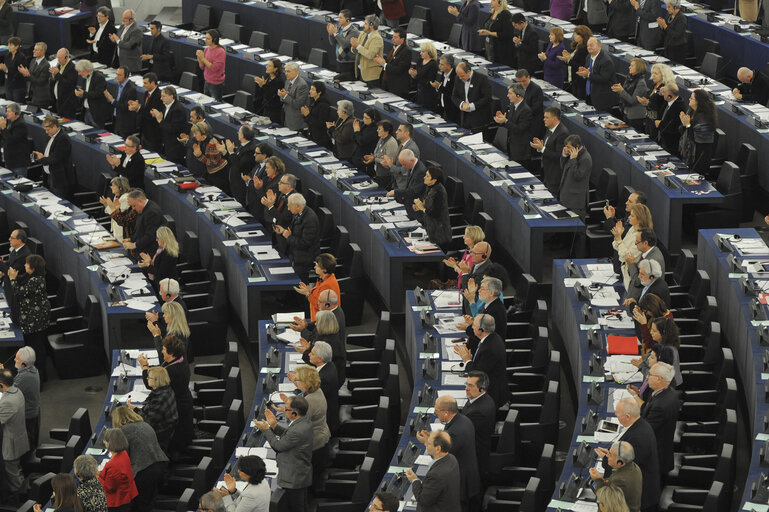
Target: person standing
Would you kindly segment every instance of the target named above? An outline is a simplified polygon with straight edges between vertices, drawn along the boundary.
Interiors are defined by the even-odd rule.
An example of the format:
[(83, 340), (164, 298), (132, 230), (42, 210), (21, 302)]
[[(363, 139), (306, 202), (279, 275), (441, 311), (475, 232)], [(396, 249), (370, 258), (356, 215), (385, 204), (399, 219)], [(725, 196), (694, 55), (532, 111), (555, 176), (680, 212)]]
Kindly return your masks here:
[(29, 68), (21, 66), (18, 71), (30, 82), (30, 104), (35, 106), (48, 108), (51, 102), (50, 85), (51, 75), (49, 71), (49, 65), (46, 57), (47, 45), (43, 42), (39, 42), (34, 45), (33, 52), (33, 57), (29, 64)]
[(156, 73), (161, 80), (172, 82), (175, 76), (174, 69), (175, 65), (169, 42), (162, 33), (162, 23), (157, 20), (153, 20), (150, 24), (150, 31), (152, 38), (151, 46), (148, 54), (141, 54), (141, 61), (150, 63), (152, 72)]
[(479, 0), (464, 0), (459, 8), (452, 5), (448, 7), (448, 12), (452, 15), (456, 17), (456, 21), (461, 24), (460, 42), (460, 46), (463, 50), (475, 53), (481, 52), (482, 48), (481, 39), (478, 32), (480, 25), (480, 9), (481, 5)]
[(220, 37), (219, 32), (215, 29), (206, 31), (205, 42), (207, 46), (205, 50), (197, 50), (196, 55), (200, 69), (204, 71), (204, 94), (212, 97), (217, 100), (221, 100), (224, 90), (226, 56), (226, 52), (223, 47), (219, 44)]
[(110, 34), (110, 40), (117, 45), (117, 53), (120, 65), (125, 67), (133, 73), (141, 72), (142, 29), (135, 22), (134, 13), (132, 9), (126, 9), (122, 15), (122, 27), (114, 34)]
[[(31, 346), (24, 346), (17, 351), (13, 361), (17, 372), (14, 378), (14, 386), (22, 392), (25, 400), (25, 422), (30, 449), (35, 449), (38, 444), (40, 424), (40, 378), (39, 373), (35, 365), (36, 356), (35, 351)], [(5, 369), (0, 363), (0, 370)]]
[(357, 27), (351, 23), (352, 13), (349, 9), (343, 9), (339, 12), (338, 19), (338, 26), (328, 23), (326, 28), (328, 35), (329, 43), (335, 47), (335, 53), (337, 65), (337, 70), (339, 74), (337, 80), (352, 80), (355, 76), (355, 56), (352, 51), (351, 42), (351, 38), (357, 38), (359, 34)]
[(137, 132), (137, 116), (136, 112), (131, 111), (129, 107), (131, 102), (137, 100), (137, 92), (136, 87), (133, 82), (129, 80), (130, 73), (127, 68), (122, 66), (116, 69), (116, 80), (118, 84), (117, 96), (112, 96), (108, 89), (105, 89), (104, 95), (107, 100), (113, 107), (113, 113), (114, 119), (113, 130), (119, 135), (124, 138)]
[(383, 70), (381, 76), (382, 86), (385, 90), (403, 98), (407, 98), (410, 88), (410, 78), (408, 71), (411, 66), (411, 51), (408, 47), (407, 42), (407, 34), (405, 30), (397, 27), (393, 32), (392, 43), (393, 45), (386, 58), (381, 55), (376, 55), (373, 59), (375, 63), (381, 66)]
[(447, 432), (439, 431), (431, 434), (426, 441), (426, 453), (435, 461), (429, 468), (424, 480), (420, 479), (412, 469), (406, 471), (406, 478), (411, 482), (413, 492), (417, 502), (417, 511), (422, 512), (461, 512), (460, 491), (460, 469), (456, 457), (450, 453), (452, 445), (451, 437)]
[(118, 428), (111, 428), (106, 431), (104, 445), (110, 454), (110, 458), (98, 476), (99, 481), (104, 489), (107, 500), (108, 509), (113, 512), (130, 512), (133, 500), (138, 496), (138, 492), (132, 471), (130, 458), (127, 451), (129, 447), (128, 441), (122, 431)]
[(368, 15), (365, 19), (363, 27), (363, 35), (360, 37), (352, 37), (350, 41), (352, 52), (355, 56), (355, 77), (363, 81), (370, 87), (378, 87), (380, 84), (380, 76), (382, 72), (382, 66), (376, 62), (374, 58), (383, 56), (383, 41), (381, 36), (378, 31), (379, 19), (376, 15)]
[(26, 176), (26, 170), (30, 163), (30, 158), (27, 125), (21, 117), (21, 110), (19, 105), (15, 103), (11, 103), (6, 106), (6, 116), (0, 119), (0, 136), (2, 139), (3, 154), (5, 166), (13, 171), (18, 175), (22, 176)]
[(549, 107), (545, 109), (544, 118), (544, 123), (546, 128), (545, 135), (543, 140), (535, 137), (530, 144), (532, 148), (539, 152), (542, 156), (542, 165), (544, 176), (544, 183), (550, 192), (557, 196), (559, 192), (560, 184), (562, 176), (561, 159), (566, 137), (569, 135), (568, 129), (560, 122), (561, 114), (560, 109), (553, 107)]
[(108, 7), (100, 7), (97, 11), (96, 15), (98, 26), (93, 26), (89, 27), (90, 39), (85, 40), (90, 46), (90, 56), (91, 60), (103, 64), (108, 67), (112, 67), (115, 57), (116, 44), (112, 41), (111, 36), (117, 33), (116, 28), (110, 19), (111, 11)]
[[(22, 42), (20, 38), (15, 36), (9, 38), (7, 43), (8, 47), (8, 52), (5, 56), (4, 63), (0, 64), (0, 70), (6, 73), (5, 87), (6, 95), (6, 99), (16, 102), (24, 103), (27, 91), (27, 87), (24, 75), (19, 70), (27, 64), (27, 59), (21, 50)], [(0, 17), (2, 17), (3, 6), (0, 10)]]
[(303, 78), (299, 77), (299, 65), (295, 62), (291, 62), (285, 65), (286, 84), (285, 88), (278, 90), (277, 94), (281, 99), (283, 103), (283, 125), (291, 130), (300, 131), (308, 127), (301, 112), (301, 107), (308, 105), (309, 89), (307, 82)]
[(587, 213), (587, 208), (589, 189), (589, 181), (592, 169), (592, 158), (589, 152), (582, 145), (579, 135), (570, 135), (566, 137), (561, 160), (562, 175), (559, 190), (559, 200), (563, 206), (569, 208), (583, 218)]
[(603, 52), (600, 41), (595, 37), (591, 37), (587, 43), (588, 56), (585, 61), (585, 65), (579, 68), (577, 74), (586, 80), (586, 91), (588, 102), (597, 109), (609, 112), (613, 106), (617, 103), (616, 97), (611, 91), (611, 85), (616, 83), (616, 78), (614, 66), (612, 59)]
[(70, 119), (74, 119), (77, 113), (78, 101), (75, 95), (75, 88), (77, 81), (77, 75), (74, 64), (71, 64), (71, 57), (69, 52), (65, 47), (57, 51), (56, 57), (59, 65), (51, 67), (49, 70), (54, 83), (53, 89), (57, 113), (62, 117)]
[(513, 36), (514, 30), (512, 24), (512, 15), (508, 9), (507, 0), (491, 0), (490, 4), (491, 10), (491, 14), (483, 24), (483, 28), (478, 30), (478, 34), (485, 39), (485, 45), (486, 57), (489, 61), (514, 67)]
[(510, 158), (527, 168), (531, 167), (530, 156), (530, 147), (527, 136), (532, 132), (534, 124), (532, 111), (524, 100), (525, 90), (521, 84), (515, 83), (508, 88), (508, 99), (510, 103), (508, 113), (504, 114), (499, 110), (493, 118), (497, 124), (506, 126), (507, 132), (507, 152)]
[(487, 77), (474, 71), (468, 61), (463, 61), (456, 65), (456, 72), (458, 79), (453, 90), (452, 101), (458, 108), (460, 112), (460, 123), (462, 127), (469, 129), (475, 133), (483, 130), (488, 124), (491, 117), (491, 104), (492, 96), (490, 84)]
[(78, 61), (76, 65), (76, 70), (82, 81), (75, 90), (75, 95), (79, 98), (83, 100), (83, 107), (85, 111), (85, 122), (90, 125), (103, 129), (112, 119), (112, 110), (104, 93), (107, 89), (106, 80), (103, 74), (94, 70), (93, 65), (90, 61), (84, 59)]
[(177, 93), (175, 87), (171, 86), (167, 86), (163, 88), (160, 96), (164, 107), (161, 109), (152, 109), (150, 113), (159, 126), (163, 145), (163, 154), (165, 158), (174, 162), (181, 163), (185, 162), (185, 147), (179, 140), (179, 135), (187, 130), (187, 115), (186, 110), (177, 99)]
[(274, 226), (275, 232), (287, 240), (288, 253), (293, 267), (301, 282), (308, 282), (309, 272), (312, 267), (316, 257), (320, 253), (319, 244), (320, 239), (319, 222), (317, 215), (312, 209), (306, 207), (306, 200), (301, 194), (297, 193), (291, 195), (288, 200), (288, 209), (294, 215), (289, 228)]
[(544, 80), (562, 89), (563, 87), (566, 71), (565, 65), (560, 58), (565, 50), (563, 42), (564, 38), (564, 33), (562, 28), (558, 27), (552, 27), (549, 32), (549, 42), (545, 51), (538, 54), (538, 58), (543, 62), (544, 76)]
[(24, 482), (21, 466), (21, 457), (29, 451), (29, 442), (27, 436), (25, 424), (25, 401), (22, 391), (14, 385), (14, 377), (10, 370), (1, 370), (0, 375), (0, 393), (2, 393), (2, 400), (0, 400), (0, 425), (2, 429), (2, 450), (7, 486), (11, 494), (11, 501), (17, 501), (18, 494), (21, 490)]

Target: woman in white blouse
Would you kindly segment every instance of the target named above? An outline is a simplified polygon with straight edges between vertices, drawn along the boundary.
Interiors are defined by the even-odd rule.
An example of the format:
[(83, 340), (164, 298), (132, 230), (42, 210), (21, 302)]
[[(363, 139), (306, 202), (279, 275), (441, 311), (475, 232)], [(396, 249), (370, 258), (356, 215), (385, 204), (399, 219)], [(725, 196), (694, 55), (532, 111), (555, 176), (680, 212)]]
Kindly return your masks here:
[(236, 485), (235, 479), (227, 472), (224, 476), (225, 488), (219, 488), (215, 491), (223, 496), (227, 512), (268, 512), (270, 503), (270, 487), (266, 479), (266, 465), (261, 457), (254, 455), (249, 455), (238, 458), (237, 466), (239, 479), (246, 485)]
[(645, 228), (653, 229), (653, 223), (650, 211), (646, 205), (642, 204), (635, 204), (631, 208), (628, 220), (630, 227), (625, 234), (624, 226), (622, 222), (617, 222), (615, 226), (611, 231), (614, 236), (612, 244), (613, 248), (617, 251), (619, 259), (622, 263), (622, 268), (623, 284), (627, 290), (630, 283), (630, 278), (627, 268), (626, 258), (629, 254), (635, 262), (640, 260), (641, 254), (636, 245), (637, 234), (640, 229)]
[[(103, 196), (99, 198), (100, 203), (104, 206), (105, 213), (111, 216), (111, 231), (118, 242), (121, 242), (126, 235), (124, 228), (129, 222), (132, 227), (136, 214), (131, 215), (132, 210), (128, 203), (128, 192), (131, 188), (127, 177), (123, 176), (119, 176), (111, 179), (111, 191), (115, 197), (112, 199)], [(119, 214), (112, 214), (118, 210)], [(129, 228), (131, 232), (134, 229)]]

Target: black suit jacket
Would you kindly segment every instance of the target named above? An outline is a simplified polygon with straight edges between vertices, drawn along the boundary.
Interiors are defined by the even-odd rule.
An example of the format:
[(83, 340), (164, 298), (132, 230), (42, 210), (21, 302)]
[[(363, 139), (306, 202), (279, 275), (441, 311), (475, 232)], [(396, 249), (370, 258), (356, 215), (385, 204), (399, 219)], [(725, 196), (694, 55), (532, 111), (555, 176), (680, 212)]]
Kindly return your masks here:
[(229, 181), (231, 194), (240, 204), (245, 204), (247, 191), (247, 186), (242, 178), (242, 174), (248, 174), (254, 163), (254, 151), (258, 141), (252, 140), (238, 148), (235, 153), (226, 155), (229, 165)]
[(544, 115), (544, 95), (541, 87), (532, 81), (531, 80), (525, 90), (524, 100), (531, 110), (533, 115), (533, 123), (532, 130), (533, 136), (539, 137), (541, 138), (544, 133), (545, 129), (543, 117)]
[(497, 408), (493, 399), (488, 393), (484, 393), (473, 402), (468, 401), (462, 409), (462, 414), (468, 418), (473, 423), (475, 434), (475, 446), (479, 469), (482, 476), (487, 472), (486, 465), (491, 449), (491, 439), (494, 431), (496, 420), (496, 412)]
[(437, 81), (442, 82), (438, 90), (440, 98), (439, 99), (439, 106), (441, 102), (443, 102), (442, 113), (447, 120), (454, 123), (459, 123), (460, 119), (460, 112), (458, 106), (452, 101), (453, 94), (457, 81), (457, 77), (456, 72), (452, 69), (450, 72), (450, 76), (445, 86), (443, 84), (443, 74), (439, 73), (436, 79)]
[[(591, 72), (588, 78), (591, 88), (591, 97), (592, 105), (597, 109), (608, 112), (617, 102), (618, 96), (611, 91), (611, 85), (617, 83), (614, 65), (612, 59), (607, 55), (605, 50), (602, 50), (596, 58)], [(590, 69), (590, 62), (592, 57), (588, 54), (584, 67)]]
[(175, 65), (174, 60), (169, 41), (161, 34), (152, 38), (152, 43), (148, 53), (153, 55), (151, 70), (156, 73), (159, 79), (163, 81), (171, 81), (176, 76), (174, 71)]
[(106, 80), (103, 74), (98, 71), (93, 71), (88, 90), (85, 90), (87, 80), (80, 78), (80, 86), (84, 89), (83, 102), (88, 101), (88, 108), (94, 120), (102, 126), (111, 120), (113, 110), (103, 93), (107, 88)]
[[(110, 40), (109, 36), (117, 32), (114, 24), (110, 21), (108, 21), (97, 43), (98, 51), (96, 52), (93, 51), (93, 46), (89, 45), (91, 53), (91, 59), (102, 64), (109, 67), (113, 67), (115, 56), (116, 44)], [(96, 27), (98, 32), (98, 24)]]
[(413, 481), (412, 489), (417, 502), (417, 512), (460, 512), (461, 508), (460, 499), (460, 473), (458, 460), (450, 453), (434, 462), (423, 479)]
[(422, 160), (418, 160), (409, 173), (405, 188), (394, 190), (394, 199), (405, 206), (409, 218), (413, 218), (414, 212), (412, 207), (414, 199), (419, 197), (423, 197), (426, 187), (424, 183), (425, 175), (427, 171), (425, 166)]
[[(251, 179), (246, 185), (246, 200), (247, 210), (256, 218), (261, 221), (264, 221), (263, 207), (260, 202), (260, 200), (264, 193), (263, 189), (258, 190), (254, 188), (254, 178), (260, 178), (267, 186), (267, 177), (265, 168), (263, 163), (257, 163), (255, 162), (253, 167), (248, 173)], [(278, 194), (277, 182), (275, 182), (274, 191)]]
[(5, 130), (2, 131), (2, 140), (5, 166), (11, 169), (25, 167), (29, 166), (30, 160), (29, 156), (30, 152), (27, 127), (23, 119), (21, 117), (14, 122), (8, 121)]
[[(517, 50), (518, 69), (526, 69), (532, 77), (541, 66), (541, 62), (538, 57), (539, 49), (539, 40), (537, 35), (535, 29), (527, 24), (523, 31), (524, 33), (520, 44), (516, 46)], [(514, 34), (520, 38), (520, 32), (516, 30)]]
[(160, 152), (162, 149), (162, 142), (161, 129), (159, 124), (150, 112), (154, 109), (164, 112), (165, 106), (162, 101), (160, 89), (158, 86), (149, 96), (145, 90), (145, 95), (138, 100), (141, 105), (140, 111), (140, 122), (142, 141), (142, 145), (152, 151)]
[(517, 108), (511, 103), (508, 110), (506, 127), (508, 131), (508, 153), (511, 159), (520, 163), (530, 159), (530, 142), (533, 132), (533, 115), (531, 110), (523, 99), (518, 105)]
[(144, 189), (144, 179), (145, 163), (144, 158), (138, 150), (131, 158), (126, 167), (125, 162), (127, 155), (124, 153), (121, 157), (121, 164), (114, 169), (119, 175), (127, 177), (132, 188), (139, 188)]
[[(646, 293), (652, 293), (658, 296), (665, 304), (670, 305), (671, 301), (670, 297), (669, 288), (663, 276), (663, 277), (655, 279), (655, 280), (649, 287)], [(639, 301), (645, 295), (642, 287), (639, 297)]]
[(320, 251), (319, 244), (320, 239), (319, 222), (317, 215), (311, 208), (305, 207), (299, 216), (295, 215), (291, 224), (291, 236), (287, 239), (288, 243), (288, 250), (291, 261), (295, 269), (307, 268), (311, 268), (314, 261)]
[(398, 51), (393, 54), (392, 59), (387, 65), (382, 75), (383, 88), (388, 91), (399, 96), (404, 97), (408, 96), (410, 88), (410, 76), (407, 72), (411, 66), (411, 52), (407, 44), (403, 43), (398, 49)]
[[(475, 110), (471, 112), (464, 112), (460, 110), (460, 125), (475, 132), (482, 130), (491, 121), (491, 102), (492, 96), (490, 84), (487, 77), (475, 71), (473, 71), (470, 80), (470, 86), (467, 93), (467, 98), (469, 102), (474, 104)], [(459, 108), (462, 102), (465, 101), (465, 82), (461, 80), (457, 79), (452, 96), (453, 103)]]
[[(659, 463), (657, 442), (654, 430), (646, 420), (640, 418), (623, 433), (620, 441), (626, 441), (632, 445), (635, 453), (634, 462), (640, 467), (643, 477), (642, 503), (641, 508), (645, 509), (658, 503), (661, 492)], [(605, 472), (604, 476), (608, 479), (613, 469), (609, 466), (607, 458), (603, 458), (603, 465)]]
[(48, 186), (51, 191), (58, 196), (63, 198), (68, 196), (70, 189), (70, 184), (74, 181), (72, 173), (71, 156), (72, 148), (69, 136), (61, 128), (54, 136), (54, 140), (50, 149), (49, 156), (41, 158), (38, 163), (42, 165), (48, 165), (50, 173)]
[[(186, 110), (179, 101), (174, 101), (163, 118), (163, 120), (159, 123), (162, 137), (163, 147), (165, 157), (174, 162), (184, 163), (185, 159), (185, 147), (177, 139), (180, 134), (187, 131), (188, 115)], [(161, 113), (165, 112), (165, 104), (162, 109), (159, 109)]]
[(445, 426), (445, 430), (450, 434), (452, 443), (450, 453), (455, 456), (459, 465), (460, 475), (460, 498), (463, 503), (480, 492), (480, 478), (475, 443), (475, 431), (472, 420), (458, 413)]
[(38, 65), (37, 59), (32, 59), (29, 64), (29, 68), (30, 76), (27, 78), (30, 83), (31, 104), (37, 106), (42, 106), (47, 108), (50, 104), (52, 99), (51, 82), (51, 76), (49, 70), (49, 63), (44, 57)]
[(149, 199), (142, 212), (137, 215), (133, 240), (136, 245), (136, 250), (137, 254), (144, 252), (153, 255), (157, 249), (156, 233), (158, 228), (163, 224), (163, 214), (160, 205)]
[[(13, 288), (7, 275), (8, 269), (12, 267), (18, 271), (20, 276), (25, 274), (24, 273), (25, 264), (27, 256), (31, 255), (32, 253), (28, 245), (26, 244), (15, 251), (11, 250), (9, 253), (7, 261), (0, 261), (0, 269), (5, 275), (2, 276), (2, 284), (6, 291), (7, 298), (12, 311), (18, 311), (18, 307), (15, 307), (14, 300)], [(18, 323), (18, 318), (13, 320)]]
[(337, 374), (337, 370), (333, 362), (327, 362), (319, 371), (321, 382), (320, 387), (325, 397), (327, 404), (327, 423), (332, 435), (339, 425), (339, 405), (338, 401), (339, 387), (339, 383)]
[(673, 154), (678, 155), (679, 151), (678, 147), (679, 143), (680, 135), (679, 127), (681, 126), (680, 115), (685, 109), (684, 100), (678, 96), (666, 111), (664, 105), (662, 108), (660, 122), (658, 129), (658, 140), (664, 149)]
[(154, 262), (147, 270), (148, 274), (153, 274), (152, 283), (159, 292), (159, 282), (167, 277), (179, 281), (179, 275), (176, 266), (178, 262), (178, 257), (173, 257), (165, 250), (158, 253), (148, 255), (152, 258), (154, 255)]
[(643, 404), (641, 411), (642, 418), (646, 420), (654, 431), (656, 436), (660, 471), (662, 475), (666, 475), (674, 467), (673, 452), (675, 429), (680, 407), (680, 403), (677, 391), (669, 387), (657, 395), (652, 397)]
[(545, 143), (542, 153), (542, 165), (544, 173), (544, 182), (548, 189), (552, 193), (557, 197), (559, 192), (562, 175), (561, 164), (561, 158), (566, 138), (569, 134), (568, 130), (561, 121), (551, 135), (548, 129), (543, 140)]
[(76, 115), (79, 101), (74, 92), (78, 78), (77, 72), (75, 70), (75, 63), (71, 61), (66, 64), (63, 71), (58, 72), (53, 78), (54, 88), (57, 93), (56, 105), (58, 114), (63, 117), (74, 119)]
[(506, 354), (504, 342), (500, 336), (495, 333), (491, 333), (481, 342), (472, 360), (468, 361), (465, 366), (465, 371), (468, 372), (475, 370), (480, 370), (486, 372), (490, 380), (490, 384), (488, 392), (494, 400), (497, 408), (509, 402), (510, 396), (506, 371)]
[[(497, 298), (489, 304), (484, 307), (483, 313), (491, 315), (495, 321), (495, 331), (500, 337), (504, 341), (506, 338), (507, 314), (506, 309), (502, 301)], [(479, 342), (479, 338), (474, 333), (472, 325), (467, 327), (466, 332), (468, 338), (467, 345), (474, 354)], [(480, 282), (476, 282), (480, 287)]]
[[(129, 80), (125, 84), (120, 96), (114, 96), (112, 104), (114, 111), (115, 118), (113, 131), (124, 138), (137, 132), (138, 120), (138, 113), (128, 110), (128, 101), (138, 100), (137, 90), (135, 84)], [(117, 95), (117, 91), (113, 94)]]

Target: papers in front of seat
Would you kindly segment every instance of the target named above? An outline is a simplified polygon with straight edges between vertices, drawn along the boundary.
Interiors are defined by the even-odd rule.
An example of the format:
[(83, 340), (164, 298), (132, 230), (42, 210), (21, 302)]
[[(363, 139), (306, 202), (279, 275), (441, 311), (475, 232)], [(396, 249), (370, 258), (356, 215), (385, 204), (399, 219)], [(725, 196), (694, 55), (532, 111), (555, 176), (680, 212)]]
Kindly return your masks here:
[(112, 372), (111, 377), (118, 377), (124, 374), (128, 377), (142, 377), (142, 371), (140, 367), (135, 366), (131, 365), (126, 365), (122, 364), (115, 367)]
[(445, 309), (456, 308), (462, 305), (458, 290), (438, 290), (431, 293), (436, 309)]
[(620, 295), (612, 288), (602, 288), (595, 291), (591, 291), (591, 297), (590, 302), (592, 305), (604, 307), (615, 307), (619, 305)]
[(273, 322), (280, 324), (283, 323), (293, 323), (294, 317), (298, 317), (303, 318), (305, 313), (298, 311), (298, 312), (276, 313), (272, 315)]
[(282, 333), (278, 334), (277, 338), (287, 343), (292, 344), (298, 343), (301, 337), (301, 333), (290, 328), (286, 328)]
[(482, 132), (478, 132), (480, 133), (465, 136), (458, 139), (458, 142), (462, 144), (469, 145), (479, 144), (483, 144), (483, 136)]
[(255, 455), (265, 459), (268, 457), (268, 449), (264, 447), (237, 447), (235, 454), (237, 458), (251, 455)]

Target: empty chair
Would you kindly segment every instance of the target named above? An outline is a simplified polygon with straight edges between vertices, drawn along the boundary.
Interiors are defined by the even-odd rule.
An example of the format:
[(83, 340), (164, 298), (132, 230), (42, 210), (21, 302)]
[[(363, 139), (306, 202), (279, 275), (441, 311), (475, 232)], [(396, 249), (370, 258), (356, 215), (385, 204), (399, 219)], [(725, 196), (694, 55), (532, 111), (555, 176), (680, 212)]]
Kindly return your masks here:
[(269, 49), (269, 36), (267, 33), (259, 31), (253, 31), (250, 36), (248, 45), (251, 47), (265, 49), (265, 50)]
[(253, 99), (253, 95), (246, 91), (238, 90), (235, 94), (233, 102), (234, 106), (242, 108), (249, 111), (253, 111), (254, 107)]
[(211, 6), (202, 4), (197, 4), (193, 18), (192, 26), (195, 31), (201, 32), (211, 27), (212, 21), (212, 14), (213, 14)]
[(222, 38), (231, 39), (239, 44), (241, 41), (243, 25), (232, 23), (220, 28)]
[(283, 39), (280, 44), (279, 49), (277, 53), (281, 55), (287, 56), (293, 59), (298, 58), (298, 45), (297, 41), (287, 39)]
[(409, 21), (407, 28), (407, 32), (416, 36), (424, 37), (428, 37), (430, 33), (429, 25), (427, 21), (423, 19), (416, 18), (412, 16)]
[(708, 52), (704, 55), (700, 69), (700, 72), (705, 75), (718, 81), (722, 78), (723, 74), (722, 57), (717, 54)]
[(201, 87), (201, 83), (200, 79), (197, 74), (187, 71), (182, 72), (179, 85), (184, 88), (195, 91), (200, 92), (202, 91)]
[(458, 23), (454, 23), (451, 27), (447, 42), (447, 44), (455, 48), (461, 48), (461, 39), (460, 41), (461, 35), (462, 25)]
[(230, 25), (239, 23), (239, 16), (237, 13), (229, 11), (222, 11), (218, 26), (218, 29), (220, 33)]
[(320, 48), (311, 48), (308, 58), (308, 63), (313, 64), (319, 67), (324, 68), (328, 68), (328, 60), (327, 51)]
[(715, 208), (695, 212), (695, 230), (728, 227), (737, 227), (743, 214), (743, 195), (740, 168), (735, 164), (726, 160), (722, 165), (716, 182), (715, 187), (724, 197), (723, 201)]
[(741, 181), (743, 197), (741, 202), (743, 203), (741, 222), (748, 222), (752, 220), (755, 208), (758, 187), (757, 178), (757, 151), (755, 147), (747, 143), (742, 143), (739, 149), (736, 163), (740, 170)]

